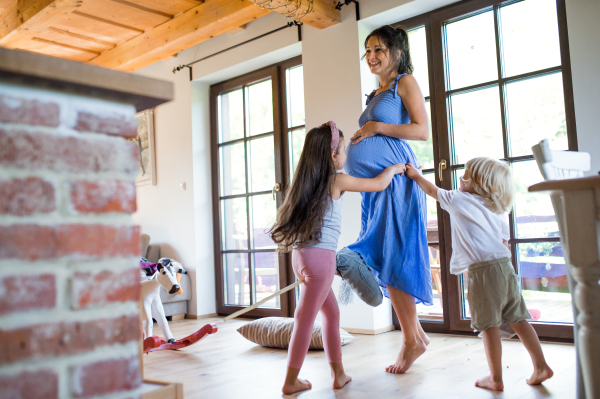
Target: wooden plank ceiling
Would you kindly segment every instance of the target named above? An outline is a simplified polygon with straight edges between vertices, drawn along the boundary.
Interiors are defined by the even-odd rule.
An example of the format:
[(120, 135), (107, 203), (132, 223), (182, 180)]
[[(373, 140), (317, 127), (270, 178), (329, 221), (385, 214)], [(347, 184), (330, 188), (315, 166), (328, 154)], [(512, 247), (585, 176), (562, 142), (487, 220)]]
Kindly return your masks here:
[[(19, 49), (84, 62), (124, 71), (134, 71), (160, 60), (166, 59), (181, 51), (226, 32), (234, 32), (244, 29), (245, 25), (272, 12), (267, 9), (262, 9), (251, 0), (0, 0), (0, 46)], [(338, 0), (313, 0), (313, 11), (303, 18), (302, 22), (319, 29), (324, 29), (340, 22), (339, 11), (334, 8)], [(273, 0), (274, 6), (287, 5), (293, 8), (296, 0)], [(285, 6), (273, 10), (285, 12)], [(302, 0), (302, 7), (306, 6), (309, 0)]]

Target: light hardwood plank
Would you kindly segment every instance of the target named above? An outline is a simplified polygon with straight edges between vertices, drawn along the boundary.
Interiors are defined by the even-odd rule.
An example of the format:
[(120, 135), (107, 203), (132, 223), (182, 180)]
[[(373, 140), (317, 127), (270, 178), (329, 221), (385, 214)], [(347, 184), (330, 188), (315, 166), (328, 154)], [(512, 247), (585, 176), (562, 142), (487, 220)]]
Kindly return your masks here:
[(34, 0), (31, 2), (18, 2), (16, 12), (10, 14), (6, 20), (0, 25), (0, 44), (5, 47), (18, 48), (20, 43), (25, 42), (36, 36), (38, 32), (43, 31), (65, 15), (69, 14), (81, 5), (86, 0)]
[[(575, 398), (575, 353), (573, 345), (543, 343), (543, 349), (548, 362), (555, 372), (555, 376), (540, 387), (531, 387), (525, 383), (533, 369), (528, 353), (519, 341), (503, 341), (503, 358), (505, 393), (498, 394), (474, 387), (474, 381), (488, 372), (482, 340), (470, 337), (430, 334), (431, 342), (426, 352), (404, 376), (385, 373), (385, 367), (394, 361), (402, 341), (402, 333), (398, 330), (374, 336), (357, 335), (355, 340), (342, 348), (345, 369), (354, 379), (342, 390), (333, 390), (327, 360), (324, 351), (309, 351), (300, 375), (313, 383), (313, 389), (292, 397), (311, 399), (347, 398), (354, 399), (397, 398), (417, 399), (446, 398), (545, 398), (568, 399)], [(185, 398), (282, 398), (280, 390), (285, 374), (287, 350), (264, 348), (244, 339), (236, 330), (249, 320), (238, 319), (223, 323), (221, 318), (200, 320), (187, 319), (169, 323), (175, 339), (188, 335), (207, 323), (218, 324), (219, 331), (194, 345), (176, 352), (158, 351), (144, 357), (144, 378), (183, 383)]]
[(88, 16), (84, 14), (71, 13), (62, 17), (61, 19), (56, 22), (51, 26), (64, 30), (85, 36), (115, 44), (119, 44), (139, 35), (142, 31), (137, 29), (129, 28), (112, 24), (107, 21), (96, 19), (92, 16)]
[(21, 43), (19, 47), (21, 49), (51, 56), (63, 58), (84, 62), (96, 57), (98, 53), (78, 48), (71, 46), (37, 38), (34, 38), (26, 42)]
[(152, 9), (158, 11), (174, 16), (186, 11), (204, 2), (204, 0), (171, 0), (167, 1), (161, 0), (127, 0), (128, 2)]
[(0, 3), (0, 24), (3, 24), (7, 22), (9, 17), (17, 12), (17, 0), (3, 0), (3, 3)]
[(16, 5), (17, 1), (18, 0), (0, 0), (0, 10), (6, 9), (7, 8), (13, 4)]
[(95, 0), (84, 3), (78, 10), (83, 13), (114, 22), (143, 31), (170, 20), (171, 16), (163, 14), (149, 12), (138, 8), (132, 7), (122, 3), (109, 0)]
[(114, 48), (103, 53), (92, 61), (93, 64), (125, 71), (134, 71), (216, 36), (268, 14), (271, 11), (259, 9), (253, 2), (245, 0), (212, 0), (199, 5), (172, 19)]
[(50, 27), (36, 36), (39, 38), (58, 43), (60, 43), (77, 47), (98, 53), (100, 53), (114, 47), (116, 44), (75, 33), (54, 27)]

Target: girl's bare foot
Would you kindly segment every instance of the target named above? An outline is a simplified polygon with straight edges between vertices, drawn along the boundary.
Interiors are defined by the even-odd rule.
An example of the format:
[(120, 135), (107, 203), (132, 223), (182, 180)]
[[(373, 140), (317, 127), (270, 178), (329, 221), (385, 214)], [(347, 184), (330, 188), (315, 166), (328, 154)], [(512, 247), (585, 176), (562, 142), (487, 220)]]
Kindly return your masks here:
[(342, 363), (330, 363), (331, 370), (331, 374), (333, 379), (333, 389), (339, 389), (343, 387), (353, 379), (345, 373)]
[(397, 374), (401, 374), (407, 371), (418, 357), (422, 355), (426, 350), (427, 344), (422, 341), (418, 341), (413, 345), (408, 345), (404, 344), (398, 356), (396, 363), (386, 368), (386, 372)]
[(295, 381), (290, 384), (286, 382), (283, 387), (282, 389), (282, 393), (285, 394), (291, 394), (302, 391), (307, 390), (312, 388), (312, 384), (307, 380), (303, 380), (298, 378)]
[(342, 388), (348, 383), (352, 380), (352, 377), (344, 373), (343, 375), (339, 376), (334, 376), (333, 385), (333, 389), (338, 389)]
[(527, 380), (526, 380), (529, 385), (537, 385), (552, 377), (554, 373), (550, 367), (546, 365), (544, 368), (538, 369), (534, 369), (534, 371), (531, 377)]
[(504, 389), (502, 380), (498, 381), (495, 381), (491, 376), (487, 376), (487, 377), (480, 379), (476, 380), (475, 386), (492, 390), (499, 391), (503, 391), (503, 388)]

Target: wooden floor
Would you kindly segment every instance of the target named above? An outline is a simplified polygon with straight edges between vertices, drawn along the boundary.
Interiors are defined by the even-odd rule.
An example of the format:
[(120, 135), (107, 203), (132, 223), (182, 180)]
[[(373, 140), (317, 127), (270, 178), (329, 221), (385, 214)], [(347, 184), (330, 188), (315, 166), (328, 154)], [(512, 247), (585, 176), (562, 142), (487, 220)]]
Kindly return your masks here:
[[(355, 398), (360, 399), (397, 398), (415, 399), (444, 398), (546, 398), (569, 399), (575, 397), (575, 358), (573, 345), (544, 343), (543, 348), (548, 362), (556, 374), (542, 386), (532, 387), (525, 383), (532, 371), (532, 365), (527, 352), (519, 341), (503, 341), (504, 393), (495, 393), (472, 386), (474, 381), (488, 372), (482, 341), (477, 338), (430, 334), (431, 342), (426, 352), (405, 375), (390, 375), (383, 370), (395, 359), (401, 342), (402, 332), (394, 331), (375, 336), (357, 335), (354, 341), (342, 348), (346, 372), (354, 378), (344, 389), (332, 390), (328, 364), (323, 351), (309, 351), (300, 375), (313, 383), (313, 389), (294, 396), (283, 396), (280, 392), (285, 373), (287, 351), (261, 347), (243, 338), (236, 330), (249, 320), (238, 319), (223, 323), (221, 318), (199, 320), (184, 320), (169, 322), (175, 339), (189, 335), (207, 323), (218, 324), (219, 331), (190, 347), (177, 351), (159, 351), (144, 356), (144, 378), (184, 384), (185, 399), (269, 398), (296, 397), (303, 399)], [(155, 324), (155, 334), (161, 330)]]

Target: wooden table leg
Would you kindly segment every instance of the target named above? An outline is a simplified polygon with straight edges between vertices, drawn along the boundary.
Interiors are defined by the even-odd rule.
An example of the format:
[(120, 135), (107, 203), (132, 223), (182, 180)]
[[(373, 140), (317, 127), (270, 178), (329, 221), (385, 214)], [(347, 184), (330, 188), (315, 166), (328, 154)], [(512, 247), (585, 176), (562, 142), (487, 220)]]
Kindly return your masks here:
[[(554, 209), (561, 234), (561, 243), (563, 250), (563, 255), (567, 266), (566, 270), (569, 292), (572, 298), (571, 302), (573, 315), (574, 343), (577, 349), (578, 333), (578, 324), (577, 319), (579, 312), (574, 301), (576, 283), (571, 272), (571, 267), (568, 266), (570, 262), (569, 251), (567, 240), (566, 225), (564, 219), (564, 215), (563, 198), (562, 193), (553, 193), (551, 196), (551, 201)], [(583, 377), (579, 355), (575, 350), (576, 362), (576, 394), (575, 399), (586, 399)]]
[(600, 398), (600, 256), (599, 252), (600, 240), (600, 222), (597, 217), (596, 200), (594, 190), (564, 191), (564, 206), (566, 230), (565, 242), (567, 242), (570, 261), (568, 266), (575, 281), (573, 296), (579, 314), (577, 318), (578, 328), (577, 351), (579, 356), (587, 398)]

